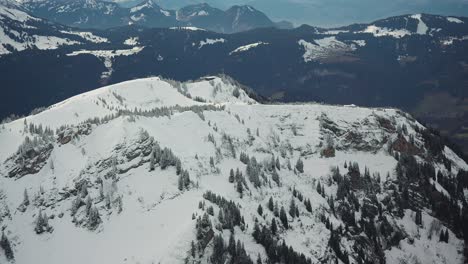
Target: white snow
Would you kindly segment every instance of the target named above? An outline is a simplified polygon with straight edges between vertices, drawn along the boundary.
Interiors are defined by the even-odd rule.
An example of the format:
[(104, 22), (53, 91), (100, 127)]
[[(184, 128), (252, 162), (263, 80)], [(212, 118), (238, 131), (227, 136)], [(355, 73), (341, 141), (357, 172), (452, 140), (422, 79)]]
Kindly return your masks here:
[(449, 37), (445, 39), (441, 40), (441, 44), (446, 46), (453, 45), (454, 41), (463, 41), (468, 40), (468, 34), (467, 36), (459, 37)]
[[(7, 44), (11, 46), (17, 51), (21, 51), (33, 47), (43, 50), (52, 49), (56, 49), (60, 46), (65, 45), (73, 45), (80, 44), (80, 42), (70, 40), (65, 38), (61, 38), (53, 36), (44, 36), (34, 35), (30, 36), (26, 35), (22, 35), (22, 41), (18, 41), (9, 37), (5, 32), (3, 28), (0, 28), (0, 54), (7, 54), (12, 52), (6, 49)], [(18, 35), (19, 33), (15, 31)]]
[[(291, 197), (291, 189), (295, 188), (312, 201), (312, 214), (306, 211), (303, 204), (299, 204), (301, 219), (290, 219), (290, 229), (281, 231), (278, 237), (317, 263), (327, 254), (330, 232), (318, 218), (323, 209), (328, 209), (328, 202), (316, 192), (315, 185), (319, 181), (325, 184), (325, 193), (334, 194), (336, 186), (327, 184), (332, 166), (339, 166), (342, 171), (344, 162), (354, 161), (369, 168), (370, 172), (393, 177), (396, 160), (386, 152), (386, 144), (375, 151), (363, 151), (352, 149), (337, 149), (335, 157), (323, 158), (320, 153), (324, 135), (320, 128), (320, 117), (326, 116), (346, 133), (351, 131), (362, 133), (366, 142), (382, 141), (396, 137), (395, 133), (384, 132), (377, 124), (377, 117), (383, 117), (408, 126), (408, 133), (414, 133), (412, 127), (421, 125), (401, 115), (397, 109), (350, 107), (315, 104), (258, 104), (229, 78), (208, 77), (195, 81), (180, 83), (155, 77), (129, 81), (105, 87), (75, 96), (52, 106), (40, 113), (5, 124), (0, 131), (0, 206), (7, 205), (11, 212), (11, 218), (5, 217), (2, 223), (15, 251), (15, 264), (42, 263), (56, 264), (67, 263), (183, 263), (196, 236), (192, 212), (197, 216), (205, 213), (197, 207), (204, 191), (211, 190), (240, 206), (247, 225), (246, 229), (235, 228), (236, 238), (244, 242), (248, 254), (255, 260), (258, 254), (265, 258), (265, 249), (253, 241), (251, 234), (256, 217), (262, 225), (270, 222), (273, 214), (265, 207), (270, 195), (282, 206), (288, 207)], [(56, 129), (64, 125), (77, 125), (91, 118), (100, 118), (125, 110), (150, 110), (156, 107), (172, 107), (177, 105), (182, 106), (224, 105), (224, 109), (217, 111), (203, 110), (203, 117), (191, 111), (180, 112), (175, 111), (169, 116), (121, 116), (93, 126), (89, 135), (76, 136), (65, 146), (53, 141), (54, 148), (46, 166), (37, 173), (17, 179), (5, 177), (5, 160), (15, 152), (26, 136), (33, 136), (24, 130), (24, 122)], [(416, 259), (421, 263), (461, 263), (463, 244), (451, 231), (449, 244), (439, 243), (432, 224), (446, 228), (423, 211), (423, 228), (415, 227), (411, 210), (407, 210), (403, 219), (397, 219), (397, 224), (414, 237), (414, 243), (405, 240), (385, 252), (387, 263), (394, 264), (401, 260)], [(124, 152), (140, 147), (137, 143), (145, 131), (162, 146), (170, 148), (190, 173), (193, 185), (190, 190), (178, 191), (175, 168), (149, 170), (148, 162), (124, 172), (119, 170), (138, 164), (145, 157), (139, 156), (129, 160)], [(262, 163), (273, 155), (279, 159), (281, 184), (256, 188), (248, 181), (249, 189), (241, 200), (234, 185), (228, 181), (229, 169), (238, 168), (245, 173), (245, 165), (238, 160), (241, 151), (255, 157)], [(90, 181), (88, 191), (100, 213), (103, 222), (95, 232), (75, 225), (70, 214), (71, 203), (75, 196), (67, 197), (58, 193), (74, 188), (75, 183), (83, 178)], [(104, 179), (103, 190), (122, 199), (122, 212), (105, 209), (104, 201), (99, 201), (98, 178)], [(48, 220), (55, 230), (51, 233), (36, 235), (34, 231), (34, 221), (39, 210), (55, 217)], [(32, 200), (43, 199), (52, 206), (29, 205), (24, 214), (16, 209), (22, 200), (26, 188)], [(106, 171), (98, 171), (98, 166), (110, 158), (114, 159), (117, 172), (115, 183), (104, 177)], [(222, 140), (224, 133), (232, 137), (238, 157), (233, 158)], [(304, 163), (304, 174), (287, 169), (288, 159), (293, 165), (300, 156)], [(466, 164), (446, 148), (444, 154), (459, 168), (466, 168)], [(335, 138), (335, 146), (344, 146), (349, 141), (345, 133)], [(113, 57), (106, 51), (81, 51), (98, 56)], [(264, 215), (260, 217), (257, 213), (258, 204), (265, 205)], [(319, 44), (334, 47), (333, 40), (321, 40)], [(216, 169), (209, 166), (210, 157), (214, 157)], [(218, 208), (215, 204), (215, 216), (210, 219), (216, 223)], [(344, 245), (350, 246), (351, 241), (343, 241)], [(215, 143), (208, 141), (210, 133)], [(330, 219), (335, 223), (342, 223), (337, 219)], [(227, 238), (229, 231), (221, 233)], [(57, 216), (64, 212), (62, 219)], [(205, 102), (196, 101), (197, 97)]]
[(374, 25), (370, 25), (361, 33), (370, 33), (374, 35), (376, 37), (388, 36), (396, 38), (401, 38), (408, 35), (412, 35), (413, 34), (409, 31), (405, 29), (394, 29), (382, 28)]
[(90, 32), (86, 32), (70, 31), (60, 31), (61, 33), (75, 35), (82, 37), (84, 39), (94, 43), (104, 43), (109, 42), (108, 39), (103, 37), (97, 36)]
[(112, 62), (115, 57), (122, 56), (130, 56), (138, 53), (142, 51), (144, 47), (140, 47), (136, 46), (131, 49), (119, 50), (83, 50), (75, 51), (71, 53), (67, 54), (67, 56), (75, 56), (83, 54), (90, 54), (95, 56), (102, 60), (105, 66), (108, 70), (102, 73), (101, 77), (103, 78), (107, 78), (111, 76), (113, 71), (112, 66)]
[(14, 8), (10, 8), (6, 6), (0, 4), (0, 20), (4, 17), (20, 22), (24, 23), (30, 20), (36, 21), (40, 21), (40, 19), (38, 18), (33, 17), (22, 11)]
[[(336, 39), (333, 35), (332, 37), (328, 37), (321, 39), (317, 39), (313, 41), (317, 44), (308, 42), (302, 39), (298, 41), (298, 44), (303, 47), (305, 51), (303, 55), (303, 58), (306, 63), (312, 61), (326, 58), (334, 54), (341, 54), (346, 52), (355, 50), (356, 49), (355, 45), (349, 45)], [(357, 42), (363, 45), (365, 45), (365, 42)]]
[(224, 38), (210, 39), (208, 38), (205, 40), (200, 41), (198, 49), (199, 48), (200, 50), (203, 46), (208, 45), (212, 45), (218, 43), (225, 43), (226, 40)]
[(354, 43), (359, 46), (362, 47), (366, 46), (366, 41), (364, 40), (353, 40), (353, 44)]
[(131, 37), (127, 39), (124, 42), (125, 45), (131, 46), (135, 46), (139, 44), (139, 38), (137, 37)]
[(270, 43), (262, 42), (255, 42), (257, 43), (253, 43), (239, 47), (229, 53), (229, 55), (231, 55), (237, 53), (244, 52), (249, 50), (260, 46), (261, 45), (267, 45)]
[(329, 31), (325, 31), (323, 34), (333, 35), (337, 35), (343, 33), (347, 33), (350, 31), (348, 30), (328, 30)]
[(186, 27), (172, 27), (169, 29), (176, 30), (180, 30), (195, 31), (206, 31), (206, 30), (201, 28), (188, 26), (184, 26)]
[(423, 22), (421, 14), (414, 14), (416, 15), (412, 15), (411, 18), (418, 20), (417, 33), (418, 34), (423, 35), (427, 34), (428, 30), (428, 29), (427, 25)]
[(171, 16), (170, 12), (166, 10), (160, 9), (160, 11), (163, 15), (167, 17)]
[(204, 10), (200, 10), (200, 11), (195, 12), (190, 15), (189, 16), (189, 17), (200, 16), (208, 16), (209, 14), (208, 12)]
[(137, 15), (133, 15), (129, 18), (131, 18), (131, 20), (136, 21), (144, 20), (145, 18), (145, 14), (141, 13)]
[(447, 17), (447, 20), (452, 23), (459, 23), (457, 24), (465, 23), (463, 21), (457, 18), (453, 17)]
[(424, 212), (422, 213), (423, 223), (422, 227), (417, 226), (414, 220), (415, 212), (406, 209), (404, 219), (398, 220), (398, 224), (403, 227), (405, 231), (413, 238), (415, 238), (413, 242), (408, 239), (401, 241), (398, 247), (393, 247), (389, 250), (385, 250), (386, 262), (390, 264), (396, 264), (404, 262), (409, 263), (426, 263), (430, 264), (445, 263), (463, 263), (463, 257), (458, 253), (463, 251), (463, 241), (457, 239), (455, 235), (449, 231), (449, 243), (445, 243), (439, 242), (439, 236), (440, 230), (446, 229), (440, 222)]

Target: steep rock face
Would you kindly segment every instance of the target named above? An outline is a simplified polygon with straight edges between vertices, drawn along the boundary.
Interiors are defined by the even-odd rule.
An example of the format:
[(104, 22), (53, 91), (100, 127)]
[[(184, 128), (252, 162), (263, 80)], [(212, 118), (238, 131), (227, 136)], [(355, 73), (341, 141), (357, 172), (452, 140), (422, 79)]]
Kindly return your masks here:
[[(37, 114), (5, 124), (0, 129), (0, 194), (1, 223), (13, 252), (15, 263), (116, 263), (120, 262), (203, 263), (234, 261), (249, 263), (256, 260), (292, 263), (343, 262), (399, 263), (403, 261), (460, 263), (467, 229), (460, 224), (466, 218), (467, 164), (439, 141), (437, 136), (399, 110), (313, 104), (260, 104), (248, 96), (250, 92), (230, 78), (212, 76), (185, 83), (155, 78), (139, 79), (106, 87), (70, 98)], [(37, 166), (35, 170), (9, 176), (9, 167), (25, 139), (34, 135), (50, 138), (47, 153), (41, 160), (50, 166)], [(400, 147), (401, 142), (419, 149), (416, 153)], [(25, 162), (36, 160), (34, 155), (24, 155)], [(77, 247), (88, 254), (74, 254)]]

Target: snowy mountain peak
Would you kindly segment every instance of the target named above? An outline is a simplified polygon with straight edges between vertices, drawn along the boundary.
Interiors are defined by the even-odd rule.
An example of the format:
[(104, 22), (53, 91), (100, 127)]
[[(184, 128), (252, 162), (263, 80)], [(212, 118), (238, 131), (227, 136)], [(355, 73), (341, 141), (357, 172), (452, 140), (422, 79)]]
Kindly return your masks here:
[[(227, 77), (214, 77), (206, 77), (196, 81), (180, 83), (175, 81), (162, 79), (158, 77), (147, 78), (128, 81), (105, 87), (81, 94), (51, 106), (43, 112), (27, 118), (32, 122), (41, 124), (55, 129), (63, 125), (63, 120), (67, 120), (68, 124), (77, 124), (93, 118), (100, 118), (123, 111), (132, 111), (136, 109), (140, 111), (150, 111), (156, 108), (171, 107), (179, 106), (184, 107), (197, 106), (209, 104), (256, 104), (255, 100), (251, 99), (239, 84)], [(20, 119), (15, 122), (21, 122)]]
[[(462, 194), (468, 190), (462, 181), (468, 166), (434, 134), (400, 110), (314, 104), (258, 104), (246, 94), (247, 90), (225, 75), (181, 83), (156, 77), (124, 82), (79, 95), (52, 106), (41, 113), (1, 125), (0, 130), (0, 223), (4, 228), (0, 250), (0, 262), (13, 261), (17, 264), (36, 263), (185, 263), (210, 263), (213, 258), (224, 264), (228, 258), (235, 263), (271, 262), (302, 263), (334, 262), (355, 263), (365, 260), (375, 263), (398, 263), (408, 258), (420, 263), (434, 262), (461, 263), (464, 242), (459, 238), (464, 218), (455, 210), (457, 225), (449, 225), (447, 219), (452, 214), (441, 214), (452, 199), (462, 202)], [(76, 255), (76, 249), (93, 253)]]

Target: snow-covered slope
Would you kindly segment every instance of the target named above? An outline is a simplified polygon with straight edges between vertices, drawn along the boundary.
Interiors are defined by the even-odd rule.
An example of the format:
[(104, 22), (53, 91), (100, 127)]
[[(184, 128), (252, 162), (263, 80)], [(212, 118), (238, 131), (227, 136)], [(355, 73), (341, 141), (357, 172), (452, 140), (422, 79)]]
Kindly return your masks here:
[[(74, 97), (50, 107), (41, 113), (5, 124), (0, 129), (0, 221), (4, 229), (4, 237), (0, 252), (9, 252), (7, 244), (11, 246), (15, 263), (182, 263), (192, 261), (221, 263), (223, 259), (239, 259), (244, 253), (254, 261), (281, 258), (283, 253), (267, 250), (268, 238), (290, 246), (289, 257), (305, 255), (298, 263), (330, 262), (337, 258), (345, 261), (344, 252), (352, 264), (364, 258), (375, 262), (399, 263), (401, 259), (437, 263), (459, 263), (462, 258), (463, 241), (454, 235), (460, 231), (441, 220), (424, 204), (418, 207), (412, 203), (414, 195), (409, 198), (410, 206), (393, 203), (402, 176), (395, 167), (406, 165), (394, 158), (394, 153), (414, 155), (419, 164), (429, 160), (436, 170), (449, 177), (468, 169), (468, 165), (447, 148), (440, 157), (432, 156), (427, 149), (423, 126), (396, 109), (380, 109), (314, 104), (263, 105), (256, 102), (234, 81), (225, 77), (209, 77), (186, 83), (180, 83), (155, 77), (130, 81), (106, 87)], [(360, 205), (353, 215), (354, 224), (350, 225), (344, 213), (351, 200)], [(228, 242), (232, 232), (240, 242), (234, 252)], [(439, 232), (448, 229), (448, 243), (439, 242)], [(378, 239), (381, 256), (373, 250), (372, 239)], [(351, 192), (342, 190), (347, 178), (351, 179)], [(414, 218), (422, 209), (422, 223), (415, 223)], [(272, 222), (274, 218), (277, 226), (274, 233), (268, 233)], [(293, 213), (274, 215), (283, 207)], [(233, 204), (212, 196), (208, 191), (218, 194)], [(376, 233), (369, 233), (369, 223), (378, 228)], [(443, 192), (446, 185), (437, 183), (434, 187)], [(266, 226), (261, 240), (258, 226)], [(362, 174), (357, 174), (355, 161), (360, 165)], [(450, 172), (440, 160), (450, 164)], [(2, 253), (0, 263), (7, 261)], [(246, 258), (237, 263), (250, 263)], [(219, 245), (222, 237), (226, 246)], [(280, 222), (286, 216), (287, 224)]]
[(62, 46), (66, 46), (93, 43), (102, 43), (107, 42), (107, 39), (95, 35), (90, 32), (75, 31), (63, 26), (54, 24), (39, 18), (34, 17), (23, 11), (20, 7), (8, 2), (1, 1), (0, 4), (0, 55), (8, 54), (16, 51), (20, 51), (28, 49), (38, 49), (43, 50), (56, 49)]

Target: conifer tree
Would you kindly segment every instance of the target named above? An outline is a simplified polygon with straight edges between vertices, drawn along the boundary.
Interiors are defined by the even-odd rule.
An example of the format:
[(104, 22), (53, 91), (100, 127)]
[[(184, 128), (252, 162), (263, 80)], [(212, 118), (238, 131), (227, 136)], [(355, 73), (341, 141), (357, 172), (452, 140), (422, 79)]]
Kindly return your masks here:
[(92, 206), (90, 210), (90, 212), (88, 218), (88, 225), (89, 229), (93, 230), (97, 228), (97, 226), (101, 223), (101, 219), (99, 214), (99, 210), (96, 207)]
[(12, 260), (14, 259), (14, 255), (11, 245), (9, 240), (3, 231), (2, 234), (0, 241), (0, 246), (4, 251), (5, 255), (8, 260)]
[(317, 184), (317, 188), (316, 189), (319, 194), (323, 193), (322, 192), (321, 186), (319, 181)]
[(271, 231), (273, 235), (276, 235), (277, 233), (277, 229), (278, 229), (277, 227), (276, 220), (274, 217), (272, 220), (271, 227)]
[(289, 211), (290, 216), (293, 218), (296, 216), (296, 206), (295, 202), (294, 197), (293, 197), (290, 202)]
[(240, 195), (241, 199), (243, 196), (243, 185), (241, 181), (239, 180), (237, 183), (237, 191)]
[(286, 213), (284, 207), (281, 207), (279, 215), (280, 219), (280, 220), (285, 228), (288, 229), (288, 221)]
[(229, 254), (233, 257), (237, 256), (236, 255), (236, 244), (234, 234), (234, 232), (231, 232), (229, 239), (228, 246), (227, 251), (228, 249)]
[(260, 203), (257, 209), (258, 214), (261, 216), (263, 215), (263, 209), (261, 205)]
[(299, 158), (296, 163), (296, 166), (295, 166), (298, 172), (299, 171), (301, 173), (305, 172), (304, 171), (303, 167), (304, 165), (303, 166), (303, 161)]
[(194, 241), (192, 239), (191, 244), (191, 254), (192, 258), (195, 258), (196, 254), (196, 249)]
[(232, 168), (230, 171), (229, 178), (229, 182), (232, 183), (233, 183), (235, 179), (234, 176), (234, 171)]
[(279, 210), (278, 203), (276, 200), (274, 208), (274, 212), (273, 210), (275, 216), (278, 217), (279, 215)]
[(25, 206), (28, 206), (30, 203), (29, 197), (26, 189), (24, 190), (24, 194), (23, 203), (21, 203)]
[(273, 199), (274, 198), (270, 197), (268, 203), (268, 209), (273, 212), (274, 208), (274, 204)]

